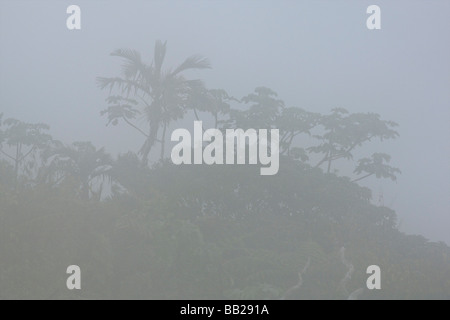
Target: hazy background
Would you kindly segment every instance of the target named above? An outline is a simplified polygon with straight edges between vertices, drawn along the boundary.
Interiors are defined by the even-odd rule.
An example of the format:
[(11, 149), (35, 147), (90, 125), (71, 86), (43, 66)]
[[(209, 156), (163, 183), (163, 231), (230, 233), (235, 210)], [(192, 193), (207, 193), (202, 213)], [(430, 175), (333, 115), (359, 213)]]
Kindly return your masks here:
[[(335, 107), (345, 107), (351, 112), (377, 112), (385, 119), (399, 122), (400, 139), (385, 142), (379, 150), (392, 154), (392, 164), (403, 171), (396, 184), (386, 180), (366, 180), (376, 197), (382, 192), (385, 204), (395, 209), (400, 218), (402, 230), (450, 243), (450, 143), (450, 43), (443, 35), (450, 35), (450, 1), (167, 1), (10, 1), (0, 0), (0, 110), (5, 116), (31, 122), (41, 121), (50, 124), (55, 137), (66, 142), (89, 140), (113, 153), (137, 150), (142, 140), (124, 127), (105, 127), (106, 120), (98, 113), (107, 106), (104, 100), (107, 94), (99, 89), (94, 81), (97, 76), (115, 76), (120, 66), (118, 59), (108, 56), (113, 50), (124, 47), (138, 50), (148, 63), (152, 58), (154, 42), (159, 39), (168, 41), (167, 66), (171, 66), (197, 52), (211, 59), (213, 69), (191, 74), (203, 79), (209, 88), (222, 88), (238, 98), (251, 92), (258, 86), (266, 86), (275, 90), (288, 106), (297, 106), (311, 111), (326, 112)], [(370, 31), (366, 28), (366, 8), (371, 4), (378, 4), (382, 11), (382, 30)], [(66, 9), (71, 3), (81, 6), (81, 31), (71, 31), (66, 28)], [(377, 152), (375, 143), (368, 147)]]

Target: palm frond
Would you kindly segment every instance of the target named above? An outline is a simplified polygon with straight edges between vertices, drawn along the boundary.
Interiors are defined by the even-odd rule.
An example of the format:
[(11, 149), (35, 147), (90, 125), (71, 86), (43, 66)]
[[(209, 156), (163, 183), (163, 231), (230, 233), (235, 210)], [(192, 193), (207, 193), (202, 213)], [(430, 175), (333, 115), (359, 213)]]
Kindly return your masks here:
[(139, 81), (125, 79), (118, 77), (107, 78), (103, 77), (97, 77), (97, 82), (100, 88), (104, 89), (109, 87), (110, 94), (115, 87), (121, 90), (122, 94), (126, 93), (128, 96), (132, 90), (136, 94), (140, 90), (146, 94), (151, 95), (151, 93), (148, 87)]
[(138, 51), (130, 49), (118, 49), (111, 53), (111, 56), (115, 56), (123, 58), (125, 61), (122, 67), (122, 74), (128, 79), (136, 79), (139, 75), (139, 73), (143, 73), (145, 71), (146, 65), (142, 62), (140, 53)]
[(163, 43), (161, 40), (157, 40), (155, 44), (154, 54), (155, 72), (158, 76), (160, 74), (165, 57), (166, 53), (166, 46), (167, 40)]
[(211, 68), (211, 65), (208, 59), (199, 55), (194, 55), (190, 57), (189, 57), (180, 65), (172, 72), (172, 75), (176, 75), (186, 70), (191, 69), (207, 69)]

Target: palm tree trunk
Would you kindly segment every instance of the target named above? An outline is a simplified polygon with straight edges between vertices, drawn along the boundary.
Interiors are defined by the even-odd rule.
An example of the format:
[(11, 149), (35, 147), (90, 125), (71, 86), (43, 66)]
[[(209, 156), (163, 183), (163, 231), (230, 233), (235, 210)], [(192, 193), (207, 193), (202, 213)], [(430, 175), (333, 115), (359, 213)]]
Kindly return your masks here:
[(142, 156), (142, 165), (147, 167), (148, 163), (148, 158), (151, 151), (155, 143), (157, 137), (159, 122), (155, 122), (150, 125), (150, 131), (148, 137), (140, 151), (140, 152)]
[(197, 121), (200, 121), (199, 115), (198, 114), (196, 108), (193, 108), (193, 111)]

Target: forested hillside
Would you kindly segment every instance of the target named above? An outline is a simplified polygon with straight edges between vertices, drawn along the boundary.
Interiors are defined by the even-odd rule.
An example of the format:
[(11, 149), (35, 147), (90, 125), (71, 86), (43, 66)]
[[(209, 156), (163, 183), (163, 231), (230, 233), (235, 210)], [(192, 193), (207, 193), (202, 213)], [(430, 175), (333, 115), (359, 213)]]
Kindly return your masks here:
[[(124, 61), (122, 74), (109, 78), (98, 78), (98, 85), (108, 94), (106, 106), (99, 106), (108, 124), (141, 132), (142, 148), (115, 156), (89, 142), (62, 142), (50, 135), (47, 124), (28, 123), (1, 115), (0, 127), (0, 299), (34, 298), (45, 299), (333, 299), (450, 299), (450, 248), (443, 243), (434, 243), (418, 235), (407, 235), (399, 231), (395, 212), (374, 200), (371, 190), (359, 185), (359, 181), (371, 176), (395, 180), (401, 171), (389, 164), (390, 156), (379, 150), (356, 159), (355, 151), (375, 140), (395, 139), (398, 135), (397, 124), (372, 113), (351, 113), (342, 108), (333, 109), (327, 115), (296, 107), (286, 106), (273, 90), (260, 86), (244, 97), (234, 97), (224, 90), (210, 89), (201, 81), (189, 79), (184, 75), (185, 70), (209, 68), (209, 62), (199, 55), (188, 58), (177, 67), (164, 70), (166, 43), (156, 42), (153, 63), (145, 63), (138, 52), (131, 50), (117, 50), (112, 54)], [(280, 130), (280, 169), (275, 176), (261, 176), (256, 165), (174, 165), (170, 158), (170, 127), (188, 116), (205, 121), (222, 130), (229, 128), (276, 128)], [(68, 291), (66, 287), (66, 267), (75, 264), (82, 269), (82, 291)], [(368, 290), (366, 268), (371, 265), (381, 266), (382, 290)], [(339, 166), (343, 161), (354, 169), (352, 176), (340, 175)]]

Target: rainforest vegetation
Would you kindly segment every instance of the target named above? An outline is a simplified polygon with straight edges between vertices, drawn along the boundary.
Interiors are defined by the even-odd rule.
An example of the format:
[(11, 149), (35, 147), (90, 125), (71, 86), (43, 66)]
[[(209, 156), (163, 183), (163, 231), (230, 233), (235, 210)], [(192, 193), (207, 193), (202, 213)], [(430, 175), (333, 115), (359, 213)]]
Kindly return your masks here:
[[(376, 200), (372, 191), (358, 183), (369, 177), (395, 180), (401, 171), (390, 164), (390, 156), (381, 150), (359, 156), (371, 143), (398, 137), (397, 124), (374, 113), (353, 113), (343, 108), (331, 108), (329, 113), (323, 114), (297, 106), (287, 106), (274, 90), (261, 86), (243, 97), (236, 97), (222, 89), (210, 89), (202, 80), (188, 78), (187, 70), (210, 68), (209, 60), (200, 56), (191, 56), (176, 67), (165, 66), (166, 44), (157, 40), (152, 58), (147, 61), (137, 51), (125, 49), (115, 50), (110, 58), (122, 64), (121, 74), (96, 79), (100, 90), (105, 90), (106, 104), (98, 107), (106, 124), (137, 132), (141, 136), (140, 149), (116, 155), (88, 141), (63, 143), (50, 134), (50, 127), (43, 123), (29, 123), (1, 115), (0, 124), (0, 299), (259, 299), (450, 299), (450, 249), (446, 244), (431, 242), (419, 235), (409, 235), (399, 231), (396, 213)], [(231, 128), (280, 129), (280, 169), (275, 176), (261, 176), (257, 165), (174, 165), (170, 159), (170, 134), (172, 129), (187, 119), (201, 120), (220, 130)], [(82, 271), (82, 291), (68, 291), (65, 285), (67, 265), (79, 265)], [(377, 264), (381, 270), (381, 290), (368, 290), (366, 268)], [(351, 168), (350, 175), (340, 167)]]

